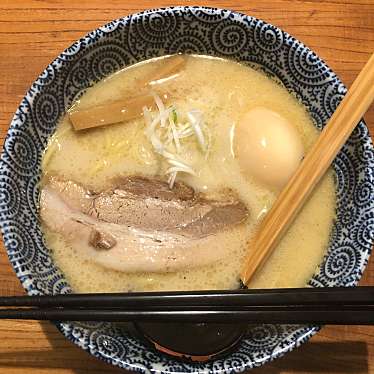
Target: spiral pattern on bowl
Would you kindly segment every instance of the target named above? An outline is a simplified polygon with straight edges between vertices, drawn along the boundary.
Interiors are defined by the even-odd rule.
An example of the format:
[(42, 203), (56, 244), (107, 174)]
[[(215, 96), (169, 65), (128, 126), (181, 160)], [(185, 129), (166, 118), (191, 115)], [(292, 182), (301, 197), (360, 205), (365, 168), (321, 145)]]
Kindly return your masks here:
[[(43, 151), (60, 118), (76, 98), (95, 82), (117, 70), (150, 57), (180, 52), (225, 56), (241, 62), (258, 64), (267, 72), (279, 78), (287, 88), (309, 108), (317, 127), (322, 128), (346, 92), (345, 87), (323, 61), (312, 51), (287, 33), (258, 19), (225, 10), (202, 7), (177, 7), (148, 11), (116, 20), (93, 31), (76, 42), (53, 61), (30, 88), (15, 114), (5, 142), (0, 165), (0, 223), (9, 258), (20, 280), (28, 293), (34, 295), (72, 292), (63, 275), (54, 265), (37, 220), (38, 183), (40, 175), (40, 164)], [(87, 324), (73, 323), (55, 323), (67, 338), (96, 357), (119, 367), (142, 372), (181, 373), (231, 374), (253, 368), (282, 355), (305, 341), (317, 331), (318, 327), (261, 325), (253, 326), (232, 355), (205, 363), (193, 363), (174, 359), (147, 349), (142, 342), (110, 323)], [(366, 264), (374, 239), (374, 151), (366, 126), (362, 120), (332, 165), (336, 176), (337, 216), (332, 231), (330, 244), (324, 261), (309, 283), (314, 286), (351, 286), (356, 284)]]

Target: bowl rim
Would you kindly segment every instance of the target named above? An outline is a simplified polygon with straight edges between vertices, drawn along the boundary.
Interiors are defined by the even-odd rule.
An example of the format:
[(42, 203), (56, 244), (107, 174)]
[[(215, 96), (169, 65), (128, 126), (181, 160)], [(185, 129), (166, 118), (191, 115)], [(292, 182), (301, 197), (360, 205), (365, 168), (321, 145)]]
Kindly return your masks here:
[[(114, 19), (95, 29), (87, 33), (74, 42), (49, 63), (39, 76), (34, 81), (17, 108), (9, 126), (1, 154), (0, 167), (0, 175), (2, 174), (5, 163), (3, 158), (5, 146), (9, 138), (9, 130), (14, 127), (17, 113), (24, 99), (30, 92), (34, 83), (43, 78), (52, 64), (56, 63), (66, 55), (72, 47), (81, 45), (84, 40), (90, 39), (90, 36), (100, 30), (110, 29), (113, 24), (126, 23), (130, 21), (132, 17), (140, 17), (154, 13), (177, 12), (186, 12), (190, 10), (199, 10), (217, 12), (225, 11), (231, 14), (237, 15), (246, 19), (253, 20), (271, 26), (282, 33), (286, 39), (290, 38), (297, 43), (297, 46), (314, 54), (323, 65), (326, 70), (331, 76), (335, 77), (338, 83), (342, 85), (345, 93), (347, 89), (339, 78), (323, 59), (318, 56), (314, 51), (285, 31), (278, 27), (251, 15), (228, 9), (208, 6), (184, 6), (174, 6), (146, 9), (135, 13), (131, 13), (126, 16)], [(85, 346), (79, 345), (72, 335), (67, 334), (63, 327), (63, 323), (51, 321), (64, 336), (84, 350), (103, 361), (122, 368), (145, 373), (150, 371), (164, 373), (175, 373), (175, 371), (168, 371), (144, 368), (140, 366), (135, 366), (125, 361), (127, 357), (123, 357), (119, 366), (118, 360), (114, 358), (106, 358), (102, 355), (97, 355), (91, 352), (88, 345)], [(273, 353), (262, 361), (259, 366), (278, 358), (291, 351), (307, 341), (320, 330), (321, 326), (307, 326), (303, 333), (298, 336), (294, 343), (283, 348)], [(31, 295), (35, 295), (35, 291), (30, 288), (29, 282), (21, 277), (10, 258), (8, 249), (4, 244), (10, 262), (14, 270), (24, 289)], [(240, 367), (232, 367), (210, 371), (216, 373), (239, 373), (255, 367), (247, 364)], [(361, 277), (371, 253), (369, 250), (362, 266), (353, 284), (356, 285)], [(2, 235), (4, 236), (4, 222), (0, 218), (0, 223)], [(366, 127), (365, 121), (362, 118), (360, 122)], [(373, 145), (369, 134), (369, 142), (373, 148)], [(374, 179), (374, 172), (371, 176), (371, 183)], [(199, 369), (196, 373), (201, 372)], [(372, 163), (374, 168), (374, 161)], [(373, 244), (374, 237), (371, 244)], [(191, 371), (185, 371), (186, 373)]]

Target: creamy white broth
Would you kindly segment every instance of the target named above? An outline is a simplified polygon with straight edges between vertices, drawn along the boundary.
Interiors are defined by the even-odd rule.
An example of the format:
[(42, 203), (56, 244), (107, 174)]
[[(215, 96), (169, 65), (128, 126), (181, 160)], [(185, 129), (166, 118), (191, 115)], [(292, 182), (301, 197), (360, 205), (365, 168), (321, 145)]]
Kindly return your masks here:
[[(259, 222), (274, 201), (278, 192), (259, 183), (241, 170), (233, 148), (232, 141), (236, 123), (246, 111), (259, 106), (268, 108), (278, 113), (296, 128), (306, 151), (319, 136), (305, 108), (283, 87), (262, 73), (251, 68), (231, 61), (201, 56), (189, 56), (185, 68), (179, 76), (168, 83), (169, 103), (173, 104), (182, 115), (193, 108), (199, 109), (204, 115), (204, 121), (211, 131), (212, 142), (208, 158), (196, 151), (196, 143), (187, 144), (184, 155), (197, 171), (197, 176), (178, 174), (178, 179), (184, 181), (198, 191), (210, 192), (230, 187), (248, 207), (250, 216), (245, 224), (217, 235), (216, 246), (227, 246), (230, 255), (212, 265), (189, 268), (172, 273), (125, 273), (104, 268), (85, 258), (59, 235), (44, 227), (45, 236), (55, 262), (63, 272), (75, 292), (104, 292), (154, 290), (224, 289), (237, 287), (240, 270), (245, 255), (250, 249), (248, 243), (258, 227)], [(45, 153), (43, 161), (43, 171), (44, 179), (51, 175), (75, 181), (95, 190), (103, 189), (112, 177), (120, 175), (162, 175), (165, 170), (144, 133), (145, 125), (143, 118), (99, 128), (74, 132), (67, 115), (59, 125), (50, 147), (54, 151)], [(272, 256), (254, 278), (249, 286), (258, 288), (277, 287), (299, 287), (305, 285), (321, 261), (327, 248), (331, 228), (335, 213), (335, 196), (333, 174), (330, 170), (323, 179)], [(78, 103), (82, 109), (132, 95), (137, 91), (137, 81), (164, 62), (161, 58), (138, 64), (118, 72), (87, 90)], [(214, 246), (202, 250), (214, 250)]]

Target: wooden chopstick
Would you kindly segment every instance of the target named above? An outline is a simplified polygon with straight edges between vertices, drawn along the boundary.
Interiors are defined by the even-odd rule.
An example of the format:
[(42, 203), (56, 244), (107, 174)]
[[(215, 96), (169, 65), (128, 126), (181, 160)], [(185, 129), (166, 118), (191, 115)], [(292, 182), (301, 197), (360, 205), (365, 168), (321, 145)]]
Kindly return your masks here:
[(40, 296), (0, 297), (0, 307), (28, 307), (53, 308), (57, 307), (92, 308), (104, 307), (113, 308), (119, 307), (133, 309), (134, 307), (138, 309), (159, 307), (163, 306), (174, 307), (219, 306), (223, 307), (246, 306), (288, 306), (297, 305), (301, 306), (324, 305), (374, 305), (374, 287), (354, 287), (348, 288), (336, 287), (334, 288), (296, 288), (274, 289), (251, 289), (212, 291), (153, 292), (123, 293), (81, 294), (50, 295)]
[(241, 274), (241, 279), (244, 284), (248, 284), (254, 274), (264, 263), (273, 251), (318, 182), (325, 173), (335, 157), (344, 144), (355, 127), (374, 99), (374, 53), (352, 85), (350, 89), (332, 116), (316, 142), (306, 156), (292, 178), (287, 184), (262, 222), (258, 231), (250, 243), (250, 251), (245, 261)]

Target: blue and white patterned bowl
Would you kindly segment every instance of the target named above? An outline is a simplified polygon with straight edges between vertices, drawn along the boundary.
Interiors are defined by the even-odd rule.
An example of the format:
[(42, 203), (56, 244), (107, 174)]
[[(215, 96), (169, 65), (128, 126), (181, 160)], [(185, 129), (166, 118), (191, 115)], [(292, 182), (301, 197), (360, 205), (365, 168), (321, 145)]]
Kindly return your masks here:
[[(54, 265), (44, 242), (38, 219), (38, 182), (40, 178), (42, 152), (58, 121), (77, 96), (95, 82), (123, 67), (148, 58), (181, 52), (206, 54), (260, 64), (268, 72), (277, 76), (308, 108), (318, 128), (322, 128), (339, 103), (347, 90), (337, 77), (316, 54), (290, 35), (275, 27), (255, 18), (225, 10), (200, 7), (176, 7), (165, 9), (151, 10), (116, 20), (90, 33), (76, 42), (53, 61), (32, 85), (15, 113), (5, 142), (0, 164), (0, 217), (2, 233), (9, 258), (20, 281), (30, 295), (67, 293), (72, 292), (63, 275)], [(174, 373), (232, 373), (259, 366), (291, 350), (307, 340), (318, 331), (318, 327), (281, 325), (261, 325), (252, 327), (235, 352), (228, 357), (205, 363), (185, 363), (149, 350), (142, 343), (111, 323), (55, 323), (61, 332), (69, 339), (98, 358), (117, 366), (142, 372), (155, 371)], [(332, 233), (330, 246), (324, 261), (309, 283), (314, 287), (351, 286), (357, 283), (367, 262), (374, 240), (374, 152), (367, 128), (362, 120), (333, 164), (336, 175), (337, 217)]]

